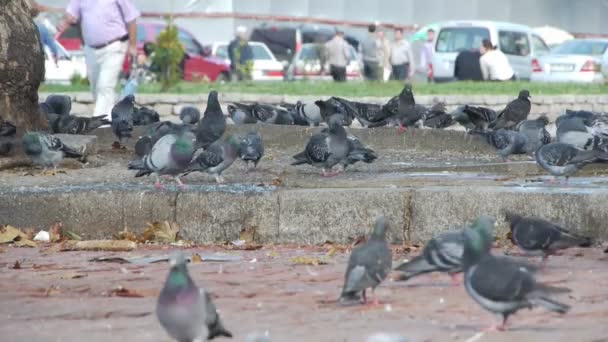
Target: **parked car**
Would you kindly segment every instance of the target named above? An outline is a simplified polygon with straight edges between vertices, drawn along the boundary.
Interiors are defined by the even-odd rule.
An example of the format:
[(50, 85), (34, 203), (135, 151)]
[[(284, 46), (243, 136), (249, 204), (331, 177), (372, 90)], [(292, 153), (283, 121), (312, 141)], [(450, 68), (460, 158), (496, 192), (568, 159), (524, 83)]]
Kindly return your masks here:
[(594, 83), (603, 83), (605, 78), (602, 72), (602, 57), (606, 54), (608, 46), (608, 39), (575, 39), (563, 43), (553, 48), (549, 54), (538, 58), (538, 62), (533, 71), (531, 80), (537, 82), (571, 82)]
[[(252, 79), (255, 81), (282, 81), (284, 78), (284, 69), (285, 65), (277, 60), (268, 47), (264, 43), (256, 42), (249, 42), (253, 55), (253, 62)], [(228, 52), (228, 42), (215, 42), (211, 46), (212, 55), (225, 61), (226, 63), (230, 63)]]
[(52, 84), (60, 84), (67, 85), (71, 84), (72, 77), (76, 75), (82, 78), (87, 78), (87, 68), (84, 56), (83, 54), (78, 52), (72, 53), (69, 52), (57, 41), (58, 55), (58, 60), (56, 65), (51, 52), (46, 46), (44, 50), (45, 54), (45, 83)]
[[(202, 45), (191, 33), (186, 30), (179, 28), (178, 36), (185, 49), (186, 53), (182, 66), (184, 80), (190, 81), (205, 78), (205, 77), (212, 81), (226, 81), (230, 80), (230, 65), (221, 59), (210, 55), (210, 53), (204, 50)], [(143, 45), (147, 42), (155, 42), (159, 33), (167, 26), (164, 22), (138, 22), (137, 42), (139, 51), (143, 55)], [(77, 26), (71, 26), (70, 28), (57, 34), (57, 40), (64, 44), (71, 51), (81, 51), (83, 47)], [(130, 68), (130, 63), (126, 59), (123, 68), (123, 74), (128, 75)]]
[(479, 48), (483, 39), (490, 39), (507, 57), (518, 79), (529, 80), (531, 76), (534, 59), (544, 54), (548, 53), (549, 49), (540, 36), (534, 33), (530, 27), (511, 23), (488, 21), (454, 21), (437, 24), (440, 30), (435, 38), (434, 53), (432, 60), (435, 81), (449, 81), (454, 80), (454, 65), (457, 54), (464, 49)]
[[(253, 29), (250, 36), (250, 40), (265, 43), (279, 61), (291, 61), (296, 53), (302, 48), (303, 44), (314, 43), (324, 43), (331, 39), (335, 34), (335, 30), (334, 26), (313, 24), (289, 25), (269, 25), (265, 24)], [(352, 35), (346, 33), (345, 38), (353, 47), (358, 48), (359, 40)]]
[[(329, 73), (329, 66), (326, 62), (322, 68), (320, 56), (322, 49), (320, 44), (303, 44), (300, 50), (294, 56), (287, 70), (286, 77), (289, 80), (300, 80), (304, 79), (315, 80), (333, 80)], [(361, 69), (357, 52), (351, 44), (350, 49), (349, 63), (346, 68), (346, 76), (348, 80), (354, 80), (361, 79)]]

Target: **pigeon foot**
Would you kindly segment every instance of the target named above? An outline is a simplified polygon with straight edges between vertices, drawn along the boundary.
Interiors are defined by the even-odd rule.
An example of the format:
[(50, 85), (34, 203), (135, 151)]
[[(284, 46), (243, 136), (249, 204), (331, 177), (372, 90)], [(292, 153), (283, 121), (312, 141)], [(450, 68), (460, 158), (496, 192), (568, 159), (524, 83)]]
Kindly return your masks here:
[(456, 287), (460, 286), (463, 282), (460, 278), (459, 274), (455, 273), (450, 273), (451, 283), (452, 286)]

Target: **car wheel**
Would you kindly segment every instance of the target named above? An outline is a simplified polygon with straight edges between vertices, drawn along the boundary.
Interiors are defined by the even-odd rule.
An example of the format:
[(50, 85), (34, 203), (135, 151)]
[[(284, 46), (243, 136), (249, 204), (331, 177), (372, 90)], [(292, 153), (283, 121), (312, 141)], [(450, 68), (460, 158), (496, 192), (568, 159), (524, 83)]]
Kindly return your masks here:
[(221, 72), (216, 79), (216, 83), (223, 84), (224, 84), (230, 81), (231, 77), (230, 76), (227, 72)]

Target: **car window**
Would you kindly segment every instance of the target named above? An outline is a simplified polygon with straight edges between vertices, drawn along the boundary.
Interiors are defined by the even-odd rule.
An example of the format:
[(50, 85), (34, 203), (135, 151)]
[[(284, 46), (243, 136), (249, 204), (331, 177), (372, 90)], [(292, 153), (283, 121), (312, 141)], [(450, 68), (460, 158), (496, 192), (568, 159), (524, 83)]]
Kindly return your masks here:
[(178, 38), (180, 41), (184, 46), (184, 48), (188, 54), (200, 54), (201, 50), (195, 40), (193, 36), (188, 33), (184, 31), (180, 30), (178, 33)]
[(218, 58), (227, 59), (229, 58), (227, 50), (227, 45), (219, 45), (216, 50), (215, 54)]
[(499, 31), (499, 47), (502, 52), (509, 55), (522, 56), (526, 56), (530, 54), (530, 44), (527, 33), (511, 31)]
[(532, 45), (536, 54), (543, 54), (549, 52), (549, 48), (541, 38), (535, 35), (532, 35)]
[(253, 59), (256, 60), (272, 60), (271, 56), (268, 52), (263, 46), (255, 44), (250, 44), (251, 49), (253, 54)]
[(561, 44), (555, 47), (551, 52), (557, 54), (564, 54), (587, 55), (602, 55), (606, 51), (608, 46), (608, 42), (604, 41), (594, 41), (576, 40), (572, 40)]
[(490, 33), (487, 28), (477, 27), (451, 27), (441, 29), (436, 42), (436, 52), (457, 52), (474, 48), (479, 48), (483, 39), (490, 39)]

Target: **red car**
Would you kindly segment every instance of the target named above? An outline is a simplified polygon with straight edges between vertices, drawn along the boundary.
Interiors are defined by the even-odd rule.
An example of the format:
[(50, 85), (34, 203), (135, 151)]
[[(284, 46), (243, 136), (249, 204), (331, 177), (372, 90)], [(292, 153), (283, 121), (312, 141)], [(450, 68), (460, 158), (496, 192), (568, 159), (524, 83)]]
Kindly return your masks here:
[[(184, 76), (184, 80), (189, 81), (201, 80), (205, 77), (212, 81), (216, 81), (221, 82), (230, 80), (230, 65), (223, 60), (210, 55), (210, 51), (206, 51), (194, 36), (186, 30), (179, 28), (178, 36), (185, 49), (186, 53), (185, 59), (183, 64)], [(143, 54), (143, 43), (150, 42), (154, 43), (159, 33), (166, 27), (165, 23), (142, 22), (138, 23), (137, 42), (139, 51)], [(81, 41), (79, 32), (76, 26), (72, 26), (62, 32), (57, 32), (56, 39), (69, 51), (75, 51), (82, 50), (83, 46)], [(129, 75), (130, 64), (127, 58), (123, 66), (123, 71), (125, 75)]]

